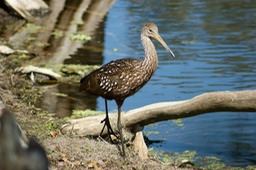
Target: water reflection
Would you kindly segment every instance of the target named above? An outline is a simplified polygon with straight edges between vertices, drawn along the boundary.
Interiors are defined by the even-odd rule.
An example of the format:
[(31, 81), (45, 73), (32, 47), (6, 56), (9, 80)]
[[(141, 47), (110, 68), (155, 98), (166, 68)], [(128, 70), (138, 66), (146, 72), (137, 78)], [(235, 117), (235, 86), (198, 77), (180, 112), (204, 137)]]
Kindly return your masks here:
[[(238, 90), (255, 89), (256, 78), (255, 74), (256, 68), (256, 24), (255, 19), (256, 15), (256, 1), (251, 0), (243, 1), (227, 1), (173, 0), (174, 1), (158, 0), (156, 5), (156, 0), (120, 0), (112, 5), (113, 1), (91, 1), (90, 5), (87, 1), (49, 1), (50, 7), (54, 10), (49, 17), (48, 34), (38, 35), (39, 39), (50, 44), (46, 49), (36, 49), (50, 55), (43, 58), (37, 58), (38, 61), (72, 64), (76, 63), (89, 64), (101, 64), (124, 57), (143, 57), (143, 51), (140, 42), (140, 29), (143, 23), (149, 21), (157, 23), (160, 34), (173, 51), (177, 57), (171, 62), (167, 51), (155, 42), (159, 58), (159, 67), (149, 83), (134, 96), (127, 99), (123, 109), (128, 110), (156, 102), (187, 99), (205, 92), (223, 90)], [(230, 165), (243, 166), (250, 164), (255, 164), (256, 156), (255, 113), (213, 113), (184, 119), (184, 127), (173, 126), (169, 121), (159, 123), (154, 127), (146, 127), (145, 131), (158, 130), (160, 134), (147, 136), (152, 140), (167, 139), (162, 143), (153, 145), (154, 147), (171, 152), (175, 151), (182, 152), (186, 150), (196, 150), (200, 156), (213, 155), (218, 156)], [(70, 113), (72, 109), (82, 109), (86, 108), (104, 110), (104, 104), (102, 99), (78, 93), (78, 82), (51, 87), (45, 94), (42, 105), (61, 116)], [(91, 42), (84, 43), (70, 41), (69, 34), (81, 31), (93, 37)], [(27, 43), (18, 44), (23, 34), (19, 32), (9, 39), (12, 43), (26, 47)], [(52, 35), (53, 30), (62, 30), (65, 34), (60, 39)], [(116, 103), (110, 102), (109, 110), (116, 110)], [(75, 21), (83, 21), (82, 25), (71, 23)], [(57, 94), (68, 94), (65, 97)], [(111, 6), (111, 10), (107, 13)]]
[[(55, 1), (49, 1), (52, 13), (44, 19), (50, 21), (48, 38), (44, 39), (49, 45), (43, 49), (37, 49), (37, 53), (41, 50), (48, 54), (46, 57), (36, 58), (31, 62), (43, 62), (55, 64), (78, 64), (101, 65), (103, 61), (104, 35), (104, 22), (106, 14), (114, 1), (112, 0), (104, 1), (98, 0), (90, 2), (91, 1), (62, 1), (60, 6), (56, 7)], [(84, 109), (86, 108), (96, 109), (96, 96), (89, 96), (78, 92), (78, 82), (70, 82), (72, 83), (60, 84), (55, 86), (47, 87), (47, 90), (39, 103), (39, 106), (62, 117), (71, 115), (73, 109)], [(86, 42), (78, 41), (71, 41), (70, 36), (75, 33), (81, 33), (87, 36), (93, 37), (91, 41)], [(62, 36), (55, 36), (59, 34)]]

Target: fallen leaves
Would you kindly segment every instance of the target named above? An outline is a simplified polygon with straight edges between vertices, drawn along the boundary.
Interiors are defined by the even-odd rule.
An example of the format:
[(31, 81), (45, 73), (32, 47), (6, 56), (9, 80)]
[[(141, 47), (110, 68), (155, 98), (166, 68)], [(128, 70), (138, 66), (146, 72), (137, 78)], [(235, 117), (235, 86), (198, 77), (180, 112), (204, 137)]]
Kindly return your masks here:
[(104, 169), (101, 164), (104, 162), (100, 162), (96, 160), (91, 160), (87, 166), (88, 168), (98, 170), (103, 170)]

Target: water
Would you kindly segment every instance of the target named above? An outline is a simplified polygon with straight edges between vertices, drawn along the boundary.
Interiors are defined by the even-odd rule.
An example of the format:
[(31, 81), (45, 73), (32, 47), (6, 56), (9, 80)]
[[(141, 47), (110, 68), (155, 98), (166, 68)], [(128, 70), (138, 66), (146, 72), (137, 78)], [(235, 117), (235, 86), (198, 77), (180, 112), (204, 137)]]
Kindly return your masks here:
[[(71, 54), (67, 54), (70, 59), (65, 59), (63, 63), (76, 63), (89, 64), (85, 57), (93, 56), (94, 63), (101, 64), (103, 57), (103, 64), (110, 61), (126, 57), (143, 57), (143, 51), (140, 42), (140, 31), (142, 24), (149, 21), (154, 22), (158, 25), (160, 34), (176, 55), (176, 59), (172, 60), (169, 54), (160, 44), (155, 42), (159, 58), (159, 67), (150, 81), (136, 94), (126, 100), (122, 108), (125, 111), (157, 102), (185, 100), (206, 92), (227, 90), (231, 91), (255, 89), (256, 85), (256, 58), (256, 1), (251, 0), (241, 1), (237, 0), (231, 1), (226, 0), (218, 1), (209, 0), (205, 1), (195, 0), (190, 1), (182, 0), (167, 1), (161, 0), (156, 1), (152, 0), (120, 0), (115, 2), (107, 15), (98, 26), (95, 33), (97, 40), (84, 46), (95, 47), (95, 51), (82, 48)], [(158, 131), (160, 133), (148, 136), (150, 140), (165, 140), (160, 143), (155, 143), (151, 145), (158, 150), (164, 150), (168, 152), (182, 152), (186, 150), (196, 150), (199, 156), (213, 155), (223, 159), (226, 164), (233, 166), (244, 166), (256, 163), (256, 113), (239, 113), (222, 112), (202, 115), (183, 119), (184, 126), (178, 127), (170, 121), (160, 122), (152, 126), (145, 127), (145, 132)], [(91, 108), (104, 111), (104, 100), (99, 98), (89, 101), (77, 93), (78, 85), (71, 87), (54, 87), (55, 91), (63, 91), (77, 100), (65, 101), (65, 108), (63, 108), (63, 101), (54, 102), (54, 112), (66, 110)], [(115, 102), (109, 102), (109, 110), (113, 111), (117, 109)], [(46, 101), (56, 100), (45, 97)], [(48, 103), (45, 108), (49, 108), (52, 102)], [(62, 103), (61, 107), (56, 107), (57, 103)], [(101, 47), (102, 51), (96, 48)]]
[[(105, 25), (105, 38), (104, 63), (117, 59), (125, 57), (136, 57), (143, 56), (143, 52), (140, 44), (139, 34), (139, 30), (142, 24), (148, 21), (154, 22), (158, 24), (160, 34), (174, 52), (176, 56), (175, 60), (170, 60), (170, 56), (161, 45), (156, 43), (159, 59), (159, 67), (149, 83), (134, 96), (127, 99), (122, 110), (128, 110), (149, 104), (162, 101), (173, 101), (187, 99), (206, 92), (228, 90), (232, 91), (241, 90), (255, 89), (256, 53), (256, 1), (250, 1), (170, 1), (158, 0), (157, 6), (154, 1), (117, 1), (113, 6), (108, 15)], [(184, 126), (180, 127), (175, 126), (171, 121), (162, 122), (158, 123), (154, 126), (147, 126), (144, 132), (155, 131), (161, 132), (156, 135), (148, 135), (149, 139), (154, 140), (164, 139), (164, 142), (153, 144), (156, 149), (163, 150), (170, 152), (182, 152), (186, 150), (196, 150), (200, 156), (204, 156), (211, 155), (221, 157), (227, 165), (239, 166), (243, 166), (256, 163), (256, 130), (255, 113), (227, 113), (222, 112), (209, 114), (183, 119)], [(100, 97), (97, 101), (97, 109), (104, 111), (104, 102)], [(116, 106), (114, 102), (109, 105), (110, 110), (115, 110)], [(118, 49), (117, 53), (110, 51), (112, 49)]]

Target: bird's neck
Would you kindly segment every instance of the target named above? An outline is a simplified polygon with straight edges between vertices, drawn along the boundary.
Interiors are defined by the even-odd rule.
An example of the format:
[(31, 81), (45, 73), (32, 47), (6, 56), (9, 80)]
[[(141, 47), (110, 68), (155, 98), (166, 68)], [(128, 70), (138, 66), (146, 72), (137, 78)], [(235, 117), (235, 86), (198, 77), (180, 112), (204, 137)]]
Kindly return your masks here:
[(141, 35), (141, 40), (144, 50), (144, 58), (142, 63), (143, 65), (144, 66), (149, 69), (153, 72), (155, 71), (158, 65), (158, 59), (155, 47), (153, 43), (150, 38), (145, 36)]

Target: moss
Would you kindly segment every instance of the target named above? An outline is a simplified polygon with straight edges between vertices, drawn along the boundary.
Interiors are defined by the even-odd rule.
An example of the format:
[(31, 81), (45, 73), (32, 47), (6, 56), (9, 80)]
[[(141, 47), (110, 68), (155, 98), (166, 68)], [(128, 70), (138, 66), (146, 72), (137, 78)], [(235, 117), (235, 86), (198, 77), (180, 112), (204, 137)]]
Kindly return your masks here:
[(86, 42), (91, 40), (91, 37), (85, 34), (81, 33), (75, 33), (70, 36), (70, 40), (75, 41), (82, 41)]
[(60, 125), (58, 121), (54, 120), (50, 120), (43, 122), (39, 124), (36, 124), (30, 127), (32, 128), (30, 132), (32, 132), (36, 136), (42, 140), (42, 139), (46, 139), (49, 135), (50, 136), (52, 131), (59, 131), (59, 129)]
[(26, 29), (31, 32), (37, 32), (43, 29), (43, 27), (39, 25), (32, 23), (27, 23), (26, 25)]
[[(252, 166), (248, 166), (244, 169), (249, 170), (255, 170), (256, 169), (256, 165), (250, 165)], [(234, 168), (235, 169), (231, 168), (231, 170), (238, 170)], [(239, 168), (239, 170), (240, 170), (240, 169)]]
[(147, 136), (153, 135), (157, 135), (161, 132), (157, 131), (148, 131), (143, 133)]
[(174, 119), (176, 120), (171, 120), (173, 125), (180, 127), (183, 127), (184, 126), (183, 119)]
[(51, 34), (55, 36), (57, 38), (59, 38), (63, 36), (64, 34), (65, 33), (61, 30), (57, 29), (55, 29)]
[(21, 59), (28, 59), (30, 57), (28, 55), (24, 53), (20, 53), (19, 55), (18, 53), (18, 58)]
[(149, 149), (150, 154), (158, 159), (162, 160), (164, 163), (168, 163), (176, 165), (180, 165), (184, 163), (182, 162), (189, 162), (199, 169), (213, 169), (218, 170), (225, 169), (226, 167), (226, 166), (221, 159), (218, 158), (213, 156), (209, 156), (203, 157), (197, 156), (197, 152), (195, 151), (191, 151), (187, 150), (182, 153), (175, 152), (171, 153), (170, 153), (163, 151), (157, 151), (152, 148)]

